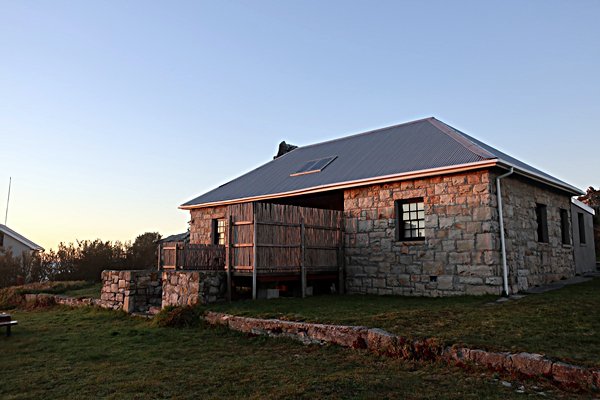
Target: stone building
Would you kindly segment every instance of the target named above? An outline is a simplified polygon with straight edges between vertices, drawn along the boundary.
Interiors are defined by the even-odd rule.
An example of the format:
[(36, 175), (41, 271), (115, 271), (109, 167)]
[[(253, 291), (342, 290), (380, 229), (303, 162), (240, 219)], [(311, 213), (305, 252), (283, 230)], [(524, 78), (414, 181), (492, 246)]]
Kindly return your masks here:
[(240, 203), (272, 203), (333, 210), (343, 212), (343, 255), (342, 259), (343, 285), (348, 293), (442, 296), (464, 294), (492, 294), (511, 293), (573, 276), (576, 272), (572, 236), (571, 197), (583, 193), (574, 187), (465, 134), (434, 118), (428, 118), (325, 142), (296, 148), (233, 180), (180, 206), (191, 213), (190, 243), (228, 245), (228, 207)]

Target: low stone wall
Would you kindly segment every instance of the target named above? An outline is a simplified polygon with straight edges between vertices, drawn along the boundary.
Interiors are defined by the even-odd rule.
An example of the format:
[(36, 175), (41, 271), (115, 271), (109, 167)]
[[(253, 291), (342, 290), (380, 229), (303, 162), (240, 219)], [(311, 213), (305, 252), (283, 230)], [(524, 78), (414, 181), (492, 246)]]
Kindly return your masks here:
[(148, 270), (128, 270), (124, 271), (108, 270), (102, 271), (102, 279), (103, 285), (101, 294), (101, 298), (106, 304), (106, 308), (121, 309), (129, 313), (134, 312), (148, 312), (151, 307), (160, 307), (162, 299), (162, 287), (159, 272)]
[(182, 306), (198, 304), (208, 304), (225, 300), (226, 292), (226, 273), (222, 271), (191, 271), (175, 270), (175, 271), (162, 271), (162, 307), (171, 306)]
[(48, 294), (44, 293), (37, 294), (23, 294), (25, 302), (29, 304), (46, 306), (55, 304), (64, 305), (72, 307), (96, 306), (98, 307), (110, 309), (115, 309), (113, 303), (100, 299), (85, 297), (72, 297), (61, 295)]
[(262, 319), (234, 316), (222, 313), (208, 312), (204, 318), (209, 324), (222, 325), (236, 331), (275, 337), (288, 337), (305, 343), (316, 344), (330, 343), (352, 348), (362, 348), (378, 354), (393, 356), (414, 360), (435, 360), (458, 364), (469, 362), (484, 366), (494, 371), (520, 374), (527, 377), (546, 378), (565, 386), (575, 388), (600, 388), (600, 369), (586, 368), (552, 360), (540, 354), (524, 353), (499, 353), (461, 347), (445, 347), (435, 339), (411, 340), (380, 329), (355, 326), (332, 325), (285, 321), (274, 319)]

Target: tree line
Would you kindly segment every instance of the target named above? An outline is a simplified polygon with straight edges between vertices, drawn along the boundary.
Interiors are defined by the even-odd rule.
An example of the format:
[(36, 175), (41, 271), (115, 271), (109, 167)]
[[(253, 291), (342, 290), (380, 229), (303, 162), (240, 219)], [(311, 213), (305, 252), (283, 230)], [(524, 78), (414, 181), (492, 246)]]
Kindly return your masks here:
[(0, 250), (0, 287), (4, 287), (19, 284), (48, 281), (81, 280), (99, 282), (101, 278), (101, 271), (107, 269), (123, 270), (128, 269), (146, 269), (156, 267), (157, 263), (157, 242), (162, 237), (156, 232), (147, 232), (137, 237), (133, 242), (103, 241), (99, 239), (93, 240), (84, 240), (66, 244), (60, 243), (56, 251), (52, 250), (31, 254), (26, 254), (22, 257), (13, 255), (9, 250)]

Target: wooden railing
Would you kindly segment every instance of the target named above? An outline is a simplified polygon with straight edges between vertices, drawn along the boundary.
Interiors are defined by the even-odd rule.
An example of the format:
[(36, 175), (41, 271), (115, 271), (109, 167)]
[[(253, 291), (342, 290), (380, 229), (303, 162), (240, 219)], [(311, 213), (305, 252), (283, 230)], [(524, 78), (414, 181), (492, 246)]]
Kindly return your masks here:
[(225, 247), (220, 245), (185, 244), (183, 243), (166, 243), (162, 245), (162, 269), (169, 269), (204, 270), (225, 270)]
[(302, 293), (304, 298), (306, 290), (307, 275), (312, 274), (334, 273), (341, 277), (341, 265), (343, 265), (343, 242), (342, 215), (340, 211), (263, 203), (245, 203), (229, 206), (228, 241), (227, 254), (226, 269), (229, 273), (252, 276), (253, 298), (256, 298), (256, 292), (258, 275), (287, 276), (300, 276), (302, 283)]

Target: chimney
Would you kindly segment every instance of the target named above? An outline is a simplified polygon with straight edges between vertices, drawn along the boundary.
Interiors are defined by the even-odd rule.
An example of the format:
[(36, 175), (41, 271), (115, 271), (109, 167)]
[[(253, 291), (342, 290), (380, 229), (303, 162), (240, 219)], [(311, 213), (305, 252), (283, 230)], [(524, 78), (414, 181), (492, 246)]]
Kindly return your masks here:
[(275, 159), (297, 148), (299, 146), (288, 144), (284, 141), (282, 141), (279, 145), (278, 151), (274, 158)]

